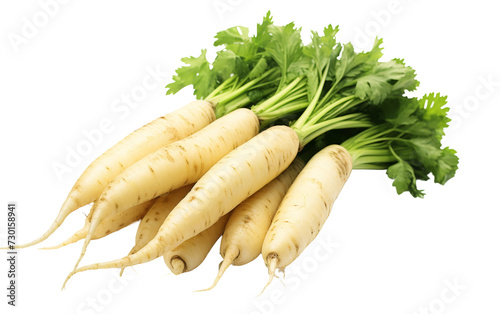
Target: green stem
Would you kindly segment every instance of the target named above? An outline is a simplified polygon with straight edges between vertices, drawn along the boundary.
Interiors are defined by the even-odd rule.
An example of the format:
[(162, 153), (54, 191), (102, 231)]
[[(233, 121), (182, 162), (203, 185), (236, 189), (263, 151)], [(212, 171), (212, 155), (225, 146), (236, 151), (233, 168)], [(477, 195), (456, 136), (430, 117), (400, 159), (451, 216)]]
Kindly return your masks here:
[(328, 112), (326, 112), (324, 116), (321, 117), (320, 121), (325, 120), (327, 120), (334, 117), (340, 116), (341, 114), (345, 114), (349, 110), (365, 102), (367, 100), (355, 99), (351, 99), (340, 106), (336, 106), (338, 107), (332, 109), (332, 111)]
[(209, 100), (211, 100), (212, 99), (229, 84), (233, 82), (237, 77), (236, 76), (232, 76), (226, 80), (222, 83), (204, 99)]
[(247, 92), (255, 85), (274, 72), (274, 69), (269, 70), (259, 77), (252, 80), (240, 87), (233, 91), (228, 92), (224, 92), (218, 95), (213, 95), (211, 92), (212, 98), (207, 97), (207, 100), (213, 102), (217, 107), (218, 105), (222, 106), (227, 103), (246, 92)]
[[(364, 149), (366, 147), (373, 144), (378, 142), (377, 139), (381, 137), (391, 133), (397, 129), (390, 127), (386, 124), (383, 125), (378, 125), (370, 128), (348, 139), (341, 144), (344, 147), (348, 150), (351, 151), (360, 149), (360, 147)], [(391, 141), (395, 137), (390, 137)]]
[(340, 99), (325, 107), (317, 113), (313, 114), (311, 119), (306, 123), (305, 123), (304, 127), (312, 126), (327, 114), (333, 118), (334, 117), (338, 115), (339, 114), (334, 114), (330, 112), (336, 107), (343, 103), (344, 103), (348, 104), (351, 100), (355, 98), (357, 96), (352, 95), (352, 96), (345, 97)]
[[(276, 104), (269, 108), (264, 111), (264, 112), (268, 113), (276, 111), (280, 109), (282, 109), (282, 107), (287, 107), (289, 106), (298, 99), (299, 99), (301, 103), (304, 103), (304, 100), (300, 100), (300, 98), (304, 97), (308, 94), (305, 92), (301, 93), (297, 93), (281, 101), (276, 103)], [(305, 102), (309, 103), (306, 101), (305, 101)]]
[(229, 105), (219, 106), (216, 107), (216, 118), (219, 118), (239, 108), (245, 107), (246, 106), (251, 103), (251, 99), (245, 94), (233, 99)]
[(356, 150), (370, 144), (386, 141), (398, 140), (398, 138), (392, 137), (382, 137), (378, 138), (375, 138), (358, 143), (357, 143), (350, 148), (350, 150)]
[(323, 89), (326, 79), (329, 67), (329, 62), (325, 68), (325, 69), (321, 79), (320, 83), (316, 92), (313, 98), (310, 103), (306, 109), (296, 122), (294, 123), (295, 127), (299, 129), (303, 127), (306, 122), (311, 114), (314, 110), (323, 90)]
[(298, 84), (302, 81), (304, 77), (300, 76), (301, 77), (298, 77), (288, 85), (282, 90), (260, 104), (254, 107), (254, 111), (257, 112), (262, 112), (273, 106), (278, 102), (289, 92)]
[(298, 133), (301, 148), (306, 145), (311, 141), (320, 135), (331, 130), (337, 129), (356, 128), (366, 128), (374, 125), (367, 119), (366, 115), (359, 113), (355, 113), (331, 119), (317, 124), (307, 128), (297, 128), (294, 123), (291, 127)]
[(383, 163), (387, 164), (388, 163), (392, 163), (396, 161), (395, 157), (391, 155), (386, 155), (382, 156), (360, 156), (353, 160), (353, 167), (356, 167), (365, 164), (378, 164)]
[(323, 104), (330, 100), (330, 98), (335, 89), (339, 82), (339, 80), (337, 80), (332, 86), (321, 100), (318, 105), (319, 106), (321, 107)]
[(258, 116), (260, 120), (275, 120), (279, 118), (303, 109), (306, 108), (309, 103), (305, 101), (297, 100), (298, 101), (291, 102), (289, 103), (285, 106), (280, 107), (272, 111), (268, 110), (268, 111), (262, 113), (258, 113), (254, 112)]
[(356, 164), (354, 160), (353, 163), (353, 169), (360, 170), (386, 170), (388, 166), (383, 164), (372, 164), (370, 163)]

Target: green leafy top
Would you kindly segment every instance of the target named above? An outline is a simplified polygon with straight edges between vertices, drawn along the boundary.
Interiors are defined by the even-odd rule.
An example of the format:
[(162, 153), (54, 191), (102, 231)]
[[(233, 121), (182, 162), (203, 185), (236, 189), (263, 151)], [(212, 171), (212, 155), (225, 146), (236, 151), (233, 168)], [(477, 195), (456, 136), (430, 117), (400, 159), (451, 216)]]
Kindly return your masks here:
[[(428, 180), (431, 173), (437, 183), (443, 184), (455, 175), (458, 163), (455, 151), (447, 147), (441, 148), (441, 139), (450, 120), (447, 116), (446, 97), (436, 94), (429, 94), (420, 99), (404, 97), (405, 92), (415, 90), (419, 84), (414, 70), (401, 59), (381, 61), (383, 39), (376, 38), (370, 51), (356, 52), (351, 43), (341, 44), (335, 38), (340, 28), (329, 25), (321, 33), (311, 32), (311, 42), (304, 46), (300, 34), (301, 30), (292, 23), (282, 26), (274, 25), (269, 11), (252, 37), (247, 27), (235, 26), (217, 33), (214, 45), (221, 48), (211, 64), (206, 58), (206, 49), (197, 57), (182, 58), (187, 65), (178, 69), (172, 83), (167, 86), (167, 94), (176, 93), (185, 86), (193, 85), (195, 95), (200, 99), (205, 99), (215, 104), (217, 118), (241, 107), (249, 106), (259, 118), (263, 127), (287, 119), (297, 119), (290, 124), (300, 138), (300, 149), (314, 140), (315, 146), (340, 143), (350, 151), (356, 169), (387, 169), (388, 176), (393, 179), (398, 193), (408, 191), (415, 197), (423, 197), (423, 192), (417, 188), (416, 180)], [(330, 130), (336, 130), (332, 139)]]
[(322, 134), (334, 129), (357, 128), (367, 127), (372, 125), (369, 118), (364, 112), (364, 106), (377, 106), (387, 99), (401, 97), (406, 91), (413, 90), (418, 86), (418, 82), (415, 78), (415, 71), (398, 58), (384, 62), (378, 60), (382, 57), (381, 39), (376, 39), (371, 51), (355, 53), (352, 44), (348, 43), (343, 45), (337, 44), (334, 37), (338, 30), (330, 26), (325, 28), (323, 37), (314, 32), (312, 43), (304, 49), (311, 60), (308, 70), (309, 92), (309, 104), (300, 117), (292, 125), (298, 134), (303, 146)]
[(447, 147), (442, 148), (441, 141), (449, 121), (447, 114), (449, 110), (446, 106), (446, 97), (439, 94), (430, 93), (421, 99), (402, 97), (388, 99), (375, 109), (371, 108), (366, 112), (376, 121), (376, 125), (346, 140), (342, 144), (350, 153), (353, 159), (353, 167), (359, 169), (387, 169), (388, 176), (394, 180), (393, 185), (397, 188), (398, 195), (408, 190), (413, 197), (423, 197), (424, 193), (417, 188), (417, 180), (428, 180), (431, 172), (436, 183), (444, 184), (455, 175), (458, 165), (458, 158), (455, 151)]
[(193, 85), (194, 93), (198, 99), (205, 98), (232, 75), (238, 76), (240, 82), (254, 79), (264, 74), (268, 68), (268, 63), (266, 59), (266, 53), (264, 45), (267, 43), (271, 35), (269, 28), (273, 25), (272, 19), (268, 11), (262, 23), (257, 25), (257, 32), (255, 36), (250, 37), (248, 28), (241, 26), (237, 26), (218, 32), (215, 37), (214, 46), (223, 48), (217, 52), (215, 60), (211, 63), (206, 59), (206, 50), (204, 49), (199, 57), (190, 57), (181, 59), (186, 65), (176, 70), (176, 75), (173, 76), (173, 82), (167, 85), (167, 94), (174, 94), (186, 86)]
[(282, 90), (285, 84), (289, 82), (294, 74), (296, 77), (297, 72), (293, 66), (293, 64), (300, 60), (302, 56), (302, 50), (303, 46), (300, 34), (300, 29), (295, 28), (294, 22), (281, 26), (272, 25), (268, 27), (271, 37), (265, 46), (265, 50), (270, 57), (276, 62), (281, 71), (281, 79), (278, 91)]
[(215, 83), (212, 78), (213, 74), (210, 68), (210, 64), (206, 58), (207, 49), (203, 49), (201, 55), (198, 57), (187, 57), (180, 59), (188, 66), (181, 67), (176, 70), (176, 75), (173, 76), (173, 82), (167, 85), (168, 90), (166, 94), (174, 94), (189, 85), (193, 85), (195, 95), (199, 98), (201, 98), (209, 94), (215, 88)]
[(402, 60), (396, 59), (385, 62), (378, 61), (382, 57), (381, 39), (376, 39), (373, 48), (366, 52), (355, 52), (351, 43), (339, 44), (335, 38), (340, 28), (329, 25), (323, 29), (323, 34), (312, 31), (310, 44), (302, 44), (300, 30), (293, 22), (283, 26), (274, 25), (269, 12), (257, 27), (257, 33), (250, 37), (248, 27), (236, 26), (217, 33), (215, 45), (222, 48), (211, 65), (206, 59), (206, 50), (197, 58), (187, 58), (183, 59), (188, 65), (177, 70), (174, 82), (168, 85), (168, 93), (173, 93), (192, 83), (197, 97), (209, 100), (216, 105), (216, 116), (221, 116), (243, 106), (253, 105), (252, 110), (257, 114), (264, 127), (283, 117), (303, 112), (292, 125), (299, 136), (302, 147), (318, 136), (330, 130), (335, 129), (368, 127), (372, 124), (362, 110), (362, 104), (378, 105), (387, 98), (399, 97), (407, 90), (413, 90), (418, 86), (413, 69), (405, 65)]
[[(250, 36), (248, 28), (241, 26), (235, 26), (217, 33), (214, 45), (223, 48), (217, 52), (215, 60), (211, 63), (206, 60), (206, 50), (202, 50), (202, 54), (197, 58), (192, 57), (181, 59), (186, 65), (176, 70), (176, 74), (173, 78), (173, 82), (167, 85), (167, 94), (172, 94), (189, 85), (193, 85), (194, 93), (198, 99), (205, 99), (215, 104), (217, 116), (221, 116), (241, 107), (257, 103), (263, 98), (281, 91), (293, 80), (301, 76), (301, 62), (303, 46), (300, 35), (300, 29), (295, 28), (293, 22), (283, 26), (274, 25), (269, 11), (261, 23), (257, 25), (256, 35)], [(290, 88), (279, 96), (280, 101), (284, 101), (289, 96), (298, 99)], [(299, 111), (302, 107), (295, 106), (290, 112)], [(293, 95), (288, 94), (289, 90)]]

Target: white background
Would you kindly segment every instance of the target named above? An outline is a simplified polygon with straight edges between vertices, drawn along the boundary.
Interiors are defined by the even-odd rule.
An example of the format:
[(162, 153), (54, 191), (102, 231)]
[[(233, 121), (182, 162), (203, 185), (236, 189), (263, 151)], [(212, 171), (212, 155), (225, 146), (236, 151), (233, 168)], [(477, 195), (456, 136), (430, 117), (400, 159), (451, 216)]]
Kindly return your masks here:
[[(126, 270), (123, 281), (116, 281), (114, 269), (82, 273), (75, 276), (64, 291), (60, 291), (61, 284), (77, 258), (81, 242), (52, 252), (33, 248), (20, 251), (18, 266), (18, 307), (6, 306), (7, 267), (5, 254), (0, 252), (0, 308), (2, 313), (119, 313), (201, 312), (236, 313), (398, 313), (498, 313), (500, 309), (500, 258), (498, 136), (500, 85), (500, 64), (498, 60), (500, 22), (492, 1), (478, 0), (471, 2), (417, 0), (311, 1), (247, 1), (243, 0), (175, 1), (70, 1), (49, 7), (50, 17), (41, 7), (50, 0), (31, 1), (3, 1), (0, 5), (0, 86), (1, 121), (0, 230), (5, 241), (7, 201), (18, 202), (19, 242), (31, 241), (48, 227), (77, 177), (91, 161), (124, 136), (151, 120), (192, 100), (191, 90), (167, 97), (164, 88), (183, 56), (198, 55), (202, 48), (210, 48), (216, 31), (236, 25), (254, 26), (269, 9), (277, 25), (293, 21), (302, 26), (304, 38), (308, 38), (310, 29), (318, 30), (330, 23), (340, 25), (340, 41), (353, 41), (357, 48), (368, 48), (376, 34), (384, 37), (385, 58), (402, 57), (416, 69), (421, 83), (418, 94), (437, 91), (447, 94), (454, 120), (445, 141), (459, 152), (460, 170), (445, 187), (428, 182), (420, 185), (428, 193), (424, 199), (414, 199), (408, 195), (398, 196), (384, 172), (354, 171), (318, 238), (289, 268), (284, 287), (277, 279), (262, 296), (257, 296), (267, 279), (266, 269), (260, 257), (249, 265), (230, 268), (214, 291), (202, 293), (192, 291), (208, 286), (215, 275), (220, 258), (217, 246), (198, 270), (179, 276), (171, 275), (161, 259)], [(124, 256), (133, 244), (137, 224), (91, 244), (82, 265)], [(69, 149), (74, 149), (85, 140), (84, 132), (97, 129), (101, 120), (111, 120), (112, 129), (64, 174), (58, 176), (52, 165), (64, 164)], [(71, 215), (64, 224), (45, 244), (55, 244), (82, 227), (87, 206)], [(151, 71), (157, 69), (161, 74), (134, 108), (128, 108), (120, 99), (139, 90)], [(25, 30), (37, 18), (35, 29)]]

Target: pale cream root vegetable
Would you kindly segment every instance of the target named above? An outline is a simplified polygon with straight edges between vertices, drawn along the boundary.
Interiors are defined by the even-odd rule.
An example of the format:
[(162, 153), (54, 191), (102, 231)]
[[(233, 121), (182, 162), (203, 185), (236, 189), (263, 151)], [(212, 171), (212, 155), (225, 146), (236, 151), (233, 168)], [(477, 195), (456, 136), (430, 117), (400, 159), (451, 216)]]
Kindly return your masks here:
[(110, 148), (88, 166), (73, 186), (62, 206), (58, 215), (52, 225), (43, 235), (31, 242), (21, 245), (17, 245), (16, 248), (23, 248), (37, 244), (48, 238), (63, 222), (69, 214), (81, 207), (96, 201), (109, 183), (127, 168), (145, 156), (156, 151), (162, 147), (184, 138), (200, 130), (215, 120), (215, 114), (212, 105), (206, 101), (195, 101), (173, 112), (156, 119), (135, 131)]
[(270, 277), (266, 287), (270, 284), (275, 274), (276, 269), (282, 270), (300, 255), (303, 250), (311, 243), (321, 229), (330, 213), (333, 204), (351, 173), (352, 167), (352, 160), (346, 149), (338, 145), (330, 145), (323, 149), (311, 158), (288, 190), (274, 217), (270, 228), (265, 238), (262, 248), (262, 255), (268, 268)]
[[(138, 227), (135, 240), (135, 244), (129, 253), (129, 255), (133, 254), (146, 245), (149, 241), (153, 239), (167, 216), (180, 201), (191, 189), (193, 185), (187, 185), (157, 198), (146, 214), (145, 214)], [(123, 267), (119, 275), (123, 273), (124, 269)]]
[(231, 213), (228, 213), (220, 218), (217, 222), (207, 229), (201, 232), (195, 236), (186, 240), (172, 250), (163, 255), (167, 267), (176, 275), (193, 270), (201, 264), (224, 231), (225, 226)]
[[(216, 163), (227, 154), (259, 133), (259, 123), (257, 118), (251, 110), (241, 108), (216, 120), (201, 130), (186, 138), (170, 144), (143, 158), (125, 170), (108, 185), (94, 205), (94, 210), (89, 231), (84, 243), (81, 254), (76, 264), (77, 266), (84, 255), (87, 246), (95, 229), (106, 217), (124, 208), (130, 207), (165, 193), (196, 182)], [(183, 239), (174, 245), (170, 249), (181, 243)], [(162, 256), (162, 252), (154, 257)], [(200, 232), (210, 225), (206, 225)], [(213, 224), (218, 219), (214, 219)]]
[[(185, 240), (196, 235), (209, 227), (244, 200), (275, 178), (289, 166), (297, 154), (298, 142), (297, 134), (291, 128), (284, 126), (273, 126), (232, 151), (214, 165), (210, 169), (204, 176), (199, 179), (192, 189), (167, 217), (154, 239), (136, 253), (118, 260), (90, 265), (80, 268), (76, 271), (71, 272), (68, 278), (77, 272), (94, 269), (109, 268), (120, 268), (150, 261), (173, 249)], [(243, 132), (248, 127), (240, 124), (239, 132)], [(232, 116), (236, 111), (215, 121), (211, 126), (221, 119)]]
[[(124, 210), (104, 220), (98, 227), (92, 238), (92, 240), (100, 239), (125, 227), (143, 218), (155, 201), (156, 200), (151, 200)], [(78, 241), (85, 238), (89, 230), (90, 222), (87, 217), (83, 228), (76, 232), (70, 237), (58, 245), (42, 248), (47, 250), (60, 248)]]
[(304, 162), (298, 156), (289, 167), (275, 179), (240, 204), (233, 210), (224, 231), (221, 242), (220, 251), (223, 260), (219, 267), (218, 273), (211, 287), (203, 290), (208, 290), (213, 288), (230, 265), (244, 265), (252, 261), (260, 255), (264, 239), (274, 216), (285, 194), (292, 183), (304, 166)]

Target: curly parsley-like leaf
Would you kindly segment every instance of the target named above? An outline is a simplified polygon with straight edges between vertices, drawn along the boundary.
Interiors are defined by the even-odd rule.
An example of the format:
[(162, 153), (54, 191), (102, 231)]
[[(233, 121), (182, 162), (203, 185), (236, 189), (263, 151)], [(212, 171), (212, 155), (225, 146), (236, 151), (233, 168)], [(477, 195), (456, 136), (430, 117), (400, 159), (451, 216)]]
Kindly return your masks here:
[(248, 35), (249, 31), (247, 27), (239, 26), (235, 26), (219, 32), (218, 32), (215, 37), (217, 39), (214, 43), (214, 46), (226, 45), (230, 45), (236, 43), (241, 43), (249, 41)]
[(366, 74), (357, 79), (356, 88), (356, 96), (362, 99), (368, 98), (373, 104), (379, 104), (385, 100), (393, 91), (393, 81), (397, 81), (406, 77), (408, 72), (413, 70), (406, 67), (402, 64), (392, 59), (391, 61), (378, 63)]
[(367, 52), (356, 53), (352, 44), (350, 43), (344, 44), (343, 47), (341, 56), (337, 63), (335, 70), (333, 68), (334, 73), (335, 79), (337, 83), (345, 77), (355, 77), (368, 70), (375, 65), (382, 56), (382, 50), (381, 45), (383, 42), (383, 40), (377, 38), (374, 43), (372, 50)]
[(407, 91), (413, 91), (419, 86), (420, 82), (416, 78), (416, 73), (414, 69), (406, 65), (405, 64), (403, 59), (399, 59), (395, 58), (393, 61), (405, 67), (406, 71), (405, 70), (405, 75), (401, 78), (394, 84), (392, 88), (391, 97), (399, 97), (403, 95)]
[(253, 67), (253, 68), (248, 74), (248, 78), (251, 79), (258, 77), (264, 73), (268, 65), (265, 57), (263, 57), (265, 56), (261, 57)]
[(334, 28), (332, 25), (328, 25), (324, 30), (323, 35), (319, 35), (316, 31), (312, 31), (312, 42), (303, 48), (303, 54), (311, 60), (311, 64), (307, 74), (308, 82), (308, 97), (310, 101), (316, 94), (321, 83), (327, 79), (328, 75), (326, 68), (332, 66), (331, 62), (337, 58), (340, 51), (341, 50), (333, 48), (338, 44), (335, 37), (339, 30), (338, 26)]
[(287, 76), (290, 66), (295, 62), (301, 59), (302, 53), (302, 42), (300, 34), (301, 28), (295, 28), (295, 26), (293, 22), (283, 26), (268, 25), (268, 29), (271, 35), (271, 39), (265, 49), (277, 64), (281, 70), (281, 81), (278, 90), (280, 90), (289, 80)]
[(199, 57), (187, 57), (180, 60), (188, 65), (181, 67), (176, 70), (176, 75), (173, 76), (173, 82), (167, 85), (167, 94), (174, 94), (186, 86), (193, 85), (194, 91), (194, 95), (196, 95), (198, 99), (205, 97), (214, 89), (216, 83), (215, 81), (215, 77), (211, 72), (209, 63), (206, 58), (207, 49), (203, 49)]
[(229, 78), (234, 71), (236, 63), (236, 55), (231, 51), (227, 50), (223, 50), (218, 52), (216, 57), (212, 65), (213, 66), (212, 70), (215, 74), (220, 82), (224, 81)]
[(447, 97), (439, 94), (430, 93), (426, 95), (419, 100), (420, 109), (423, 111), (422, 115), (423, 120), (427, 123), (429, 127), (436, 131), (436, 136), (440, 141), (444, 133), (444, 129), (448, 127), (448, 123), (452, 120), (446, 116), (449, 112), (449, 108), (444, 106), (447, 104)]
[(432, 172), (435, 179), (435, 182), (443, 185), (450, 179), (454, 176), (458, 168), (459, 159), (456, 155), (456, 151), (447, 147), (443, 149), (435, 167)]
[(402, 194), (404, 192), (409, 191), (413, 197), (422, 197), (425, 195), (422, 190), (417, 189), (416, 182), (416, 178), (412, 166), (403, 160), (399, 160), (398, 162), (394, 164), (387, 168), (387, 173), (388, 177), (394, 180), (393, 185), (395, 187), (398, 194)]
[(273, 24), (272, 17), (270, 11), (268, 11), (261, 24), (257, 24), (257, 28), (256, 35), (252, 37), (252, 40), (257, 46), (262, 47), (271, 39), (271, 35), (269, 32), (269, 26)]

